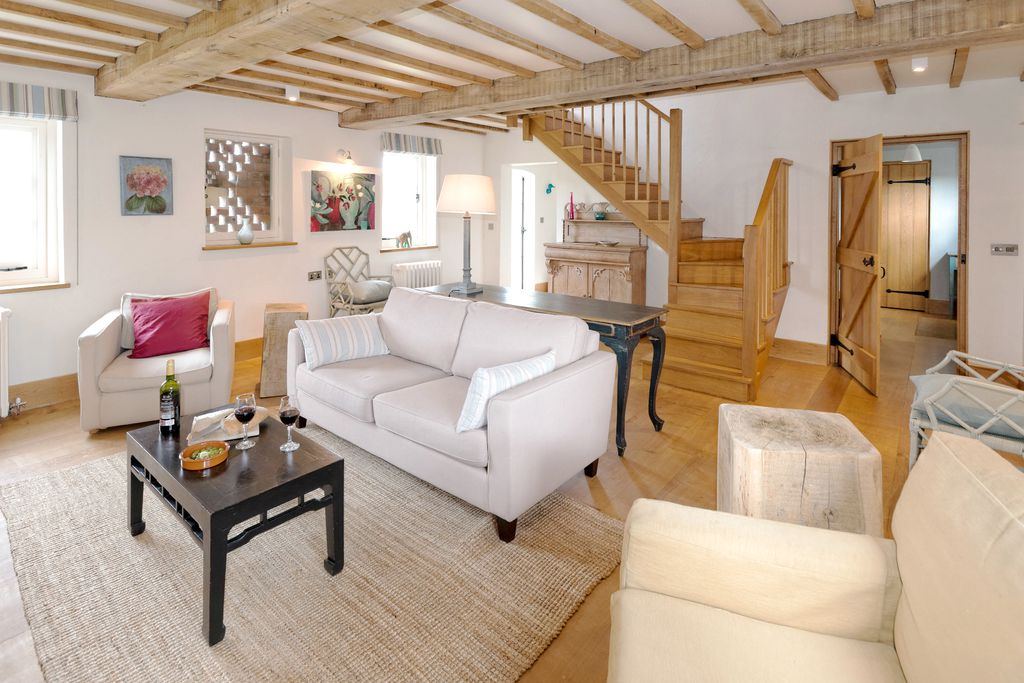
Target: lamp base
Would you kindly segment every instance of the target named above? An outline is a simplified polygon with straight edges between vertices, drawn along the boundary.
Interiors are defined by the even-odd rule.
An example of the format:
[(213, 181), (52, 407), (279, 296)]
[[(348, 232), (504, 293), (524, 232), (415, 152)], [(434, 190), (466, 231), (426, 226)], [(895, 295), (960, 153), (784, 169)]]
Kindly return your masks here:
[(470, 282), (461, 284), (450, 291), (450, 294), (469, 295), (482, 293), (484, 289), (475, 283)]

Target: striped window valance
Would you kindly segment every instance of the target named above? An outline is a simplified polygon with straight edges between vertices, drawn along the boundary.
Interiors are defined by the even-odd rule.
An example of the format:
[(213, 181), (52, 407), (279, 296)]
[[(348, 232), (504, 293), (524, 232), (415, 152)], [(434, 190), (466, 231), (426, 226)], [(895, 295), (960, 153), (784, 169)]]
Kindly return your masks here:
[(77, 91), (33, 85), (4, 82), (0, 82), (0, 115), (39, 119), (52, 119), (74, 121), (78, 120)]
[(393, 152), (428, 155), (438, 156), (442, 154), (441, 139), (391, 133), (383, 133), (381, 137), (382, 150), (386, 152)]

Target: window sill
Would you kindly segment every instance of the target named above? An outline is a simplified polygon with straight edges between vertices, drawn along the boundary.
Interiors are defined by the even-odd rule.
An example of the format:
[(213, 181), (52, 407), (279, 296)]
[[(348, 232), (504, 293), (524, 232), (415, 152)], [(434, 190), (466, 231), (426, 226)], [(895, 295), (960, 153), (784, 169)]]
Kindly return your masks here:
[(66, 282), (58, 283), (23, 284), (15, 285), (8, 285), (0, 286), (0, 295), (14, 293), (70, 288), (70, 283)]
[(400, 252), (413, 251), (424, 250), (437, 249), (440, 247), (437, 245), (430, 246), (421, 246), (402, 248), (381, 248), (380, 253), (387, 253)]
[(237, 249), (245, 249), (290, 246), (297, 246), (298, 243), (293, 241), (275, 241), (271, 242), (262, 242), (245, 245), (239, 244), (207, 245), (202, 248), (203, 251), (213, 251)]

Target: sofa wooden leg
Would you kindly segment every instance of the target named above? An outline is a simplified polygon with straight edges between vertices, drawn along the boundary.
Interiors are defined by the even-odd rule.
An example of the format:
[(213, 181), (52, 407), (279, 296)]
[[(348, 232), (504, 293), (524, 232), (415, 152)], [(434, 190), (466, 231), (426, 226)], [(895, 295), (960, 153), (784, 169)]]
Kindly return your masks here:
[(584, 468), (584, 473), (587, 477), (592, 478), (596, 475), (598, 470), (599, 460), (595, 460)]
[(307, 425), (307, 419), (304, 417), (299, 416), (296, 426), (301, 429), (305, 428)]
[(516, 535), (517, 519), (511, 521), (507, 521), (495, 515), (495, 520), (497, 525), (498, 535), (500, 540), (507, 543), (513, 541)]

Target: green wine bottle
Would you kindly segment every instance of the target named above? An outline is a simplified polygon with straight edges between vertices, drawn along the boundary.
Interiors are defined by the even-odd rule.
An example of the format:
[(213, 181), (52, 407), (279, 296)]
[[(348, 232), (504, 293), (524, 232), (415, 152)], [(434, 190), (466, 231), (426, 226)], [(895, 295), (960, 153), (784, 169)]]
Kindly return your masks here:
[(175, 378), (174, 359), (167, 360), (165, 381), (160, 388), (160, 417), (159, 424), (161, 434), (172, 434), (180, 432), (180, 384)]

